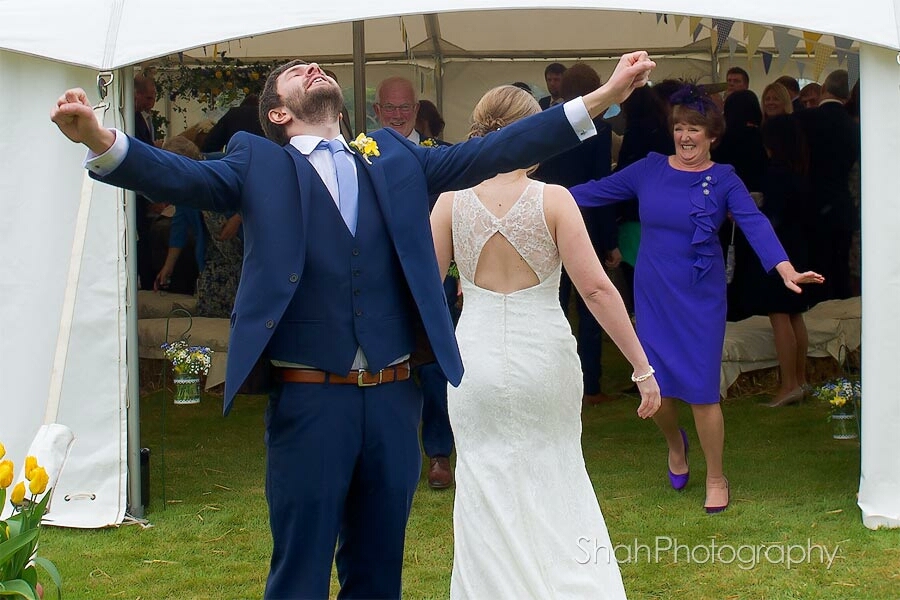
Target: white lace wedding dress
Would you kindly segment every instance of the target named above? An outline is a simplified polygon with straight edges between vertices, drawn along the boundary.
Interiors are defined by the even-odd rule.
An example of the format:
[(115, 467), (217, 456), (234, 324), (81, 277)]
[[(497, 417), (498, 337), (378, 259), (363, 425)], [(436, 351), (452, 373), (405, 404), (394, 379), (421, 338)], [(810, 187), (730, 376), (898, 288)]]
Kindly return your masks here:
[[(506, 215), (499, 219), (489, 212), (471, 189), (456, 192), (453, 204), (454, 254), (462, 283), (464, 306), (456, 332), (466, 372), (459, 388), (449, 387), (448, 405), (457, 451), (454, 527), (455, 544), (450, 597), (459, 600), (546, 600), (557, 599), (588, 600), (625, 598), (625, 593), (604, 520), (585, 467), (581, 445), (582, 378), (575, 340), (559, 304), (560, 258), (543, 216), (543, 183), (531, 182)], [(478, 287), (473, 281), (480, 254), (487, 240), (499, 231), (536, 273), (539, 284), (506, 295)]]

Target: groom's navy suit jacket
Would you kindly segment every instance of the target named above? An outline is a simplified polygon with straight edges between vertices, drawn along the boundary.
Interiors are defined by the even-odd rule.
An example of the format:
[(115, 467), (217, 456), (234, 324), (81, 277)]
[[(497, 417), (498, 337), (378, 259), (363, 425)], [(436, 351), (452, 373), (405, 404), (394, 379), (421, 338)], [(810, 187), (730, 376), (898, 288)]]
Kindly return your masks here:
[[(98, 179), (110, 184), (134, 190), (153, 199), (203, 209), (240, 212), (243, 218), (245, 259), (232, 317), (223, 412), (229, 412), (235, 394), (266, 349), (302, 278), (310, 233), (307, 229), (311, 202), (334, 202), (308, 160), (290, 145), (282, 147), (266, 139), (242, 132), (232, 137), (224, 159), (198, 162), (131, 139), (125, 159), (112, 173)], [(485, 137), (450, 146), (427, 148), (413, 144), (389, 128), (372, 133), (381, 154), (367, 161), (356, 155), (359, 176), (369, 178), (394, 248), (435, 357), (451, 384), (458, 385), (464, 373), (434, 252), (429, 219), (429, 196), (445, 191), (468, 188), (496, 174), (527, 166), (578, 145), (579, 141), (561, 106), (515, 123)], [(387, 365), (369, 365), (372, 371)]]

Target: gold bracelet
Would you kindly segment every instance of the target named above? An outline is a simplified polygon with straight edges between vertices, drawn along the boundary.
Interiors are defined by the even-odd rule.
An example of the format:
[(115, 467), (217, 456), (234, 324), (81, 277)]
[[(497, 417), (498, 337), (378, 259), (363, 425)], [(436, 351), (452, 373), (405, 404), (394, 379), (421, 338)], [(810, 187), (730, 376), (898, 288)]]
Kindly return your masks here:
[(639, 383), (647, 380), (655, 374), (654, 368), (651, 365), (648, 372), (637, 377), (634, 373), (631, 376), (631, 380), (635, 383)]

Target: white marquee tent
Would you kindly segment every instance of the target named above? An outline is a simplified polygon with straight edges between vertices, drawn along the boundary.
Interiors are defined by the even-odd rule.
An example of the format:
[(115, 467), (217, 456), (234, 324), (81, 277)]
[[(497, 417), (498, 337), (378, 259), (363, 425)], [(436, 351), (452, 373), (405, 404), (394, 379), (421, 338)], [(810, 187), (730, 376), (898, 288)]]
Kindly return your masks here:
[[(869, 350), (864, 357), (865, 405), (862, 416), (862, 458), (859, 502), (865, 527), (900, 527), (900, 401), (893, 391), (893, 358), (900, 353), (900, 322), (893, 307), (900, 287), (900, 243), (897, 239), (900, 211), (893, 187), (900, 147), (900, 0), (873, 0), (855, 7), (836, 0), (758, 0), (752, 3), (723, 0), (395, 0), (388, 11), (376, 3), (351, 0), (337, 5), (270, 0), (264, 10), (242, 1), (90, 0), (83, 2), (0, 0), (0, 115), (0, 142), (4, 158), (0, 180), (0, 238), (6, 259), (0, 265), (0, 439), (19, 465), (43, 418), (66, 289), (82, 180), (82, 149), (66, 141), (48, 120), (49, 108), (64, 88), (82, 86), (95, 98), (97, 71), (113, 71), (118, 75), (106, 124), (123, 128), (129, 123), (131, 66), (179, 52), (198, 57), (225, 50), (229, 56), (253, 58), (297, 55), (350, 65), (355, 21), (366, 19), (365, 49), (374, 64), (368, 76), (375, 82), (400, 63), (415, 63), (424, 71), (422, 90), (443, 100), (445, 115), (464, 122), (467, 109), (487, 86), (518, 79), (534, 81), (543, 67), (521, 62), (524, 57), (598, 60), (635, 48), (648, 48), (658, 58), (664, 75), (714, 77), (722, 63), (709, 57), (711, 18), (739, 22), (730, 37), (744, 39), (757, 26), (833, 36), (827, 43), (852, 40), (865, 90), (862, 96), (862, 122), (863, 253), (865, 258), (863, 338)], [(54, 523), (77, 527), (98, 527), (122, 522), (128, 506), (139, 515), (137, 476), (138, 446), (136, 368), (136, 328), (131, 312), (134, 284), (126, 269), (126, 193), (98, 184), (93, 191), (80, 279), (75, 288), (74, 320), (62, 382), (59, 421), (75, 431), (76, 441), (57, 488), (52, 514)], [(661, 27), (657, 14), (704, 17), (705, 33), (696, 44), (688, 29), (695, 21)], [(769, 31), (752, 45), (779, 47)], [(751, 62), (754, 80), (765, 78), (757, 56)], [(353, 79), (351, 65), (337, 72), (343, 83)], [(448, 126), (448, 138), (461, 137)]]

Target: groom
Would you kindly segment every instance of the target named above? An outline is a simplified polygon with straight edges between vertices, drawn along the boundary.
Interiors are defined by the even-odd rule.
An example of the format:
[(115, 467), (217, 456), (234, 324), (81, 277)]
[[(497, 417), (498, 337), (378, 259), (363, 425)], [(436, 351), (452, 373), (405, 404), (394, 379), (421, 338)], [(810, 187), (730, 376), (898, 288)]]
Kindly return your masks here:
[(278, 384), (271, 394), (265, 419), (267, 451), (266, 489), (273, 543), (266, 598), (328, 598), (332, 562), (337, 564), (341, 598), (400, 598), (405, 529), (421, 465), (417, 434), (422, 402), (408, 371), (415, 322), (420, 319), (438, 362), (451, 384), (459, 384), (463, 370), (437, 266), (429, 225), (429, 195), (474, 185), (496, 174), (529, 165), (572, 147), (595, 133), (590, 119), (646, 82), (654, 63), (642, 51), (623, 56), (607, 84), (583, 98), (516, 123), (490, 135), (450, 147), (426, 148), (414, 145), (391, 129), (376, 130), (366, 152), (351, 151), (339, 133), (342, 90), (317, 65), (294, 61), (272, 70), (260, 98), (260, 119), (269, 140), (239, 132), (231, 139), (224, 159), (198, 162), (163, 151), (97, 124), (83, 90), (67, 90), (50, 116), (66, 136), (89, 147), (87, 167), (100, 181), (141, 192), (151, 198), (202, 209), (242, 212), (245, 236), (244, 267), (232, 317), (224, 407), (227, 415), (235, 394), (260, 356), (274, 364)]

